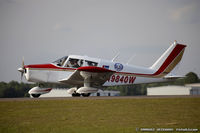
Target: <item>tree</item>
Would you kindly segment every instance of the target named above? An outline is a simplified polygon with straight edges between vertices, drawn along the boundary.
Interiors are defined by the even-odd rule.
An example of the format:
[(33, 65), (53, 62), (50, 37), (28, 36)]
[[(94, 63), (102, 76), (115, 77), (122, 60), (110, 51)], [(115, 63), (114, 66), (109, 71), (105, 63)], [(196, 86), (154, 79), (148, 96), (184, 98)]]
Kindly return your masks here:
[(3, 82), (0, 82), (0, 96), (1, 98), (4, 97), (4, 93), (7, 87), (7, 83)]
[(186, 74), (185, 83), (197, 83), (199, 80), (198, 76), (196, 76), (198, 75), (193, 72), (188, 72), (190, 73)]

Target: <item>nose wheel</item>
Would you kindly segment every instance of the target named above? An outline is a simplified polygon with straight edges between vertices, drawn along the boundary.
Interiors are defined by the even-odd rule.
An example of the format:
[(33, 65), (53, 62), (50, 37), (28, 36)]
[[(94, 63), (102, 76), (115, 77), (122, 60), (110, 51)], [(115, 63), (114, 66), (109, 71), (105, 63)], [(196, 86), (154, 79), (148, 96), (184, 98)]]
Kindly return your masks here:
[(34, 98), (38, 98), (41, 94), (32, 94), (30, 95)]

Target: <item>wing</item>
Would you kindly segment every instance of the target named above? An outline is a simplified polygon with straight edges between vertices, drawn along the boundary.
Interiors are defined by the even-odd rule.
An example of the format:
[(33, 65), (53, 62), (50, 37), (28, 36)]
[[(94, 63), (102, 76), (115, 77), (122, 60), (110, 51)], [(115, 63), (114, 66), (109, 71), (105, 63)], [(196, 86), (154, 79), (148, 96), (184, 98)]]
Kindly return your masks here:
[(102, 86), (110, 77), (110, 76), (115, 72), (104, 68), (93, 66), (86, 66), (84, 67), (79, 67), (75, 72), (71, 74), (68, 78), (60, 80), (58, 81), (60, 82), (77, 86), (81, 86), (85, 85), (90, 84), (87, 86), (95, 87)]
[(64, 79), (59, 80), (59, 82), (71, 85), (80, 86), (83, 84), (84, 78), (80, 75), (80, 71), (76, 70), (70, 75), (70, 76)]

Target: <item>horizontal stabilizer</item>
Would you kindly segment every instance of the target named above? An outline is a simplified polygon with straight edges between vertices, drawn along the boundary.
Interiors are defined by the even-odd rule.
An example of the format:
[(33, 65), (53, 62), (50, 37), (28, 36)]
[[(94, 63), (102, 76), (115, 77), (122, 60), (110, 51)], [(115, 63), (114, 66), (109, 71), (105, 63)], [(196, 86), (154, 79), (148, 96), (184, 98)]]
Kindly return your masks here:
[(185, 78), (185, 76), (179, 75), (170, 75), (172, 74), (164, 76), (164, 79), (172, 79)]

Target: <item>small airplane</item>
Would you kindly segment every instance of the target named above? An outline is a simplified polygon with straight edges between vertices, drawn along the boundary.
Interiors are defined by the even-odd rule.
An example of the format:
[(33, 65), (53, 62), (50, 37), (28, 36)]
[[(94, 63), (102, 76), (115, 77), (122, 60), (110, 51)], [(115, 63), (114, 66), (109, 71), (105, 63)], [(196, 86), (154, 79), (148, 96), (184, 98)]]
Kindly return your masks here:
[[(22, 67), (17, 70), (21, 73), (21, 78), (24, 74), (27, 81), (41, 84), (42, 83), (50, 83), (67, 84), (75, 87), (69, 89), (67, 92), (73, 96), (79, 96), (88, 97), (92, 93), (98, 92), (98, 89), (104, 86), (126, 85), (143, 83), (162, 82), (171, 79), (180, 77), (178, 76), (169, 74), (181, 60), (186, 46), (187, 45), (179, 44), (175, 41), (162, 55), (152, 66), (148, 67), (142, 67), (136, 66), (115, 62), (115, 59), (111, 60), (106, 60), (85, 56), (73, 55), (65, 56), (51, 63), (47, 64), (41, 64), (25, 65), (23, 60)], [(38, 97), (43, 94), (50, 92), (52, 88), (40, 88), (38, 85), (29, 91), (29, 94), (33, 97)]]

